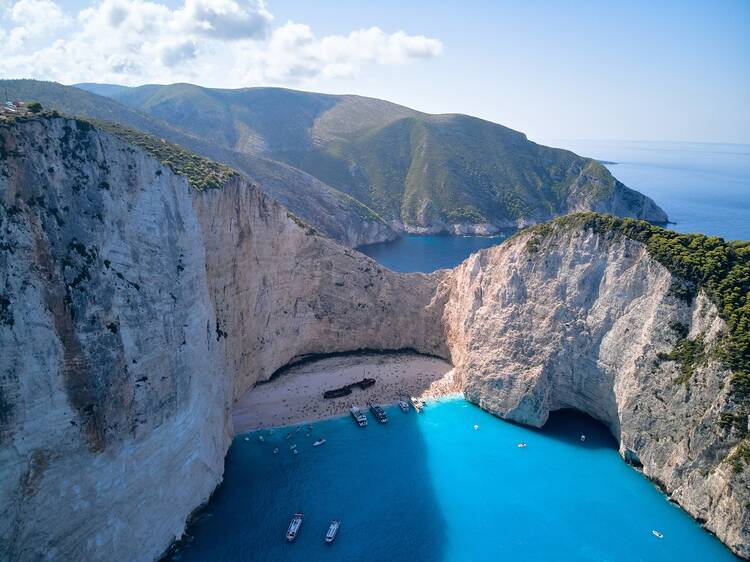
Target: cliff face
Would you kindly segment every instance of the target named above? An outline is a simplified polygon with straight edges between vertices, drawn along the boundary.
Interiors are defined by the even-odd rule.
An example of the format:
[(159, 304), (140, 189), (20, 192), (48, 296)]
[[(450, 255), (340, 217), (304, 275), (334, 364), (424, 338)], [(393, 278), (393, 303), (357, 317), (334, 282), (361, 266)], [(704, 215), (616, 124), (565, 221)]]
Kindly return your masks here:
[(44, 118), (0, 127), (0, 277), (0, 382), (0, 551), (3, 559), (103, 559), (153, 560), (182, 532), (187, 514), (206, 500), (222, 476), (224, 456), (231, 436), (229, 409), (232, 398), (298, 355), (363, 348), (413, 348), (426, 353), (446, 354), (443, 339), (430, 328), (439, 323), (439, 308), (430, 308), (436, 279), (422, 275), (400, 276), (378, 267), (370, 259), (318, 236), (289, 218), (285, 209), (236, 176), (221, 190), (198, 191), (144, 151), (80, 121)]
[[(523, 233), (499, 247), (476, 254), (454, 270), (427, 275), (398, 275), (316, 233), (235, 174), (219, 189), (197, 190), (189, 183), (202, 162), (181, 159), (184, 178), (133, 144), (79, 121), (54, 117), (0, 125), (0, 530), (0, 555), (11, 560), (64, 559), (153, 560), (183, 531), (187, 515), (206, 500), (220, 479), (231, 432), (231, 400), (290, 361), (308, 354), (363, 349), (410, 349), (453, 359), (469, 399), (497, 415), (539, 427), (554, 408), (575, 407), (605, 422), (621, 443), (621, 453), (741, 555), (750, 555), (748, 467), (734, 471), (725, 458), (736, 450), (748, 427), (717, 423), (726, 414), (742, 419), (714, 349), (727, 329), (706, 293), (685, 301), (675, 289), (679, 282), (640, 242), (578, 228), (560, 229), (542, 240)], [(700, 337), (707, 352), (687, 379), (678, 363), (665, 358), (683, 337)], [(176, 164), (161, 142), (147, 148)]]
[[(48, 108), (55, 108), (68, 114), (119, 123), (132, 129), (142, 131), (160, 139), (167, 139), (203, 156), (230, 166), (246, 175), (262, 191), (281, 203), (321, 233), (350, 247), (391, 240), (399, 236), (384, 221), (373, 215), (372, 211), (360, 203), (308, 174), (283, 163), (252, 154), (232, 150), (205, 133), (190, 134), (156, 118), (120, 104), (106, 97), (90, 93), (78, 88), (55, 83), (32, 80), (0, 80), (0, 88), (12, 99), (36, 100)], [(196, 118), (205, 117), (202, 110), (189, 111)], [(214, 132), (222, 130), (214, 120), (211, 127)]]
[[(621, 455), (659, 484), (677, 502), (740, 555), (750, 557), (750, 471), (746, 466), (737, 472), (726, 458), (736, 450), (748, 428), (726, 428), (721, 415), (738, 410), (730, 394), (730, 373), (722, 367), (715, 349), (727, 327), (704, 292), (688, 302), (674, 293), (675, 279), (668, 269), (651, 257), (643, 244), (623, 237), (609, 236), (586, 230), (561, 228), (536, 245), (531, 234), (520, 235), (498, 247), (473, 255), (444, 280), (439, 293), (451, 295), (445, 308), (444, 324), (457, 374), (462, 377), (467, 399), (503, 418), (538, 427), (544, 424), (550, 411), (573, 407), (605, 422), (619, 442)], [(696, 363), (693, 373), (686, 379), (679, 363), (665, 358), (683, 337), (703, 340), (704, 358)]]

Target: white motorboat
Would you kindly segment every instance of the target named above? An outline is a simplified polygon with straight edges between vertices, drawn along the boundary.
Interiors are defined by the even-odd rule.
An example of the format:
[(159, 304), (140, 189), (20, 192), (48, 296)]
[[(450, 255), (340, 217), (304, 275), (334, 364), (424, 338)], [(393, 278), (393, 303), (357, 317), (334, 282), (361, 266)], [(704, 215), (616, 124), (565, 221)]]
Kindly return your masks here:
[(294, 514), (294, 515), (289, 525), (286, 535), (286, 539), (290, 542), (295, 540), (300, 530), (302, 524), (303, 518), (303, 512), (298, 512)]
[(340, 521), (336, 520), (332, 520), (327, 532), (325, 536), (325, 543), (331, 544), (335, 539), (337, 535), (338, 531), (340, 527)]
[(404, 400), (399, 400), (398, 404), (401, 409), (404, 413), (408, 413), (410, 408), (410, 406), (408, 402)]
[(365, 427), (369, 424), (365, 413), (356, 406), (353, 405), (349, 411), (359, 427)]
[(410, 396), (410, 401), (415, 410), (419, 413), (421, 413), (423, 409), (424, 405), (424, 404), (421, 400), (417, 398), (412, 396), (411, 398)]
[(324, 438), (320, 438), (313, 443), (313, 446), (317, 447), (323, 445), (326, 441)]

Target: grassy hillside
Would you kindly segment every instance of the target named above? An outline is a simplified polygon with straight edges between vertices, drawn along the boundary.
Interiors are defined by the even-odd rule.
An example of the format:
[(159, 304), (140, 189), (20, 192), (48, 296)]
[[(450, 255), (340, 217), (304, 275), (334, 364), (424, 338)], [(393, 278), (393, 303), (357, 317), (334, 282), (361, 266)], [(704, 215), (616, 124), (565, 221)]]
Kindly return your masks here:
[[(121, 124), (130, 129), (168, 140), (200, 155), (233, 167), (251, 179), (264, 191), (282, 203), (294, 213), (319, 231), (345, 244), (358, 244), (357, 233), (371, 227), (372, 223), (387, 235), (390, 231), (375, 212), (358, 201), (305, 173), (275, 160), (258, 156), (255, 150), (236, 151), (229, 147), (221, 128), (216, 126), (217, 117), (191, 109), (184, 119), (194, 124), (191, 131), (182, 130), (177, 126), (111, 99), (88, 91), (92, 90), (110, 94), (129, 92), (144, 98), (150, 96), (151, 87), (133, 89), (109, 85), (81, 84), (81, 89), (50, 82), (30, 80), (0, 80), (0, 88), (13, 99), (40, 101), (45, 108), (55, 108), (66, 114)], [(175, 93), (189, 91), (202, 89), (187, 85), (175, 87)], [(193, 99), (190, 107), (198, 105)], [(273, 138), (272, 132), (268, 132), (269, 137)]]
[(541, 221), (575, 210), (593, 210), (663, 222), (667, 217), (652, 201), (620, 184), (600, 163), (563, 150), (537, 145), (518, 132), (496, 124), (463, 115), (429, 115), (380, 100), (355, 96), (336, 96), (270, 88), (219, 90), (184, 84), (164, 86), (145, 86), (112, 92), (113, 98), (226, 148), (248, 154), (258, 154), (291, 165), (348, 194), (389, 219), (400, 220), (409, 225), (424, 226), (447, 223), (491, 223), (502, 226)]

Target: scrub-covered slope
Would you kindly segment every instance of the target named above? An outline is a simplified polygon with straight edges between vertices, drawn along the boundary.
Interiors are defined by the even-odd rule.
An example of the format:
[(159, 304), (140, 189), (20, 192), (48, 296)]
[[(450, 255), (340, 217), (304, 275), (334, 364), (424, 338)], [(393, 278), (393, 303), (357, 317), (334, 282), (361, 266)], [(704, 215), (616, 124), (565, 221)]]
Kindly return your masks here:
[(523, 134), (496, 124), (463, 115), (429, 115), (377, 99), (354, 96), (335, 96), (272, 88), (229, 90), (209, 89), (184, 83), (165, 86), (152, 85), (113, 91), (111, 97), (226, 148), (245, 153), (260, 154), (298, 168), (362, 202), (398, 227), (416, 231), (485, 231), (540, 222), (571, 211), (590, 210), (665, 223), (667, 216), (652, 200), (618, 182), (601, 164), (568, 151), (541, 146), (529, 141)]
[[(55, 108), (67, 114), (108, 121), (170, 141), (211, 159), (230, 165), (254, 181), (259, 188), (284, 205), (321, 233), (348, 246), (355, 246), (392, 239), (398, 236), (376, 213), (351, 197), (327, 185), (306, 173), (281, 162), (226, 148), (204, 131), (186, 131), (106, 97), (77, 88), (50, 82), (30, 80), (0, 80), (0, 88), (12, 99), (40, 101), (47, 108)], [(110, 93), (118, 88), (93, 89), (97, 92)]]

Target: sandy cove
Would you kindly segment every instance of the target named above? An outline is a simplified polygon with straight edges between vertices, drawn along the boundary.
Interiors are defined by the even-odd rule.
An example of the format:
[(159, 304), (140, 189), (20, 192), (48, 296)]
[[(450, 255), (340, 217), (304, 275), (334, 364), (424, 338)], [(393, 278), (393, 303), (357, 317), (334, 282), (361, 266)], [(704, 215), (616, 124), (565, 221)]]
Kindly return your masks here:
[[(287, 369), (270, 381), (259, 384), (239, 398), (232, 409), (235, 434), (263, 428), (310, 422), (347, 414), (352, 404), (363, 406), (372, 401), (385, 405), (395, 403), (402, 397), (416, 396), (426, 400), (461, 394), (459, 383), (455, 380), (453, 366), (441, 359), (412, 353), (373, 353), (335, 356), (302, 363)], [(375, 385), (365, 390), (355, 388), (349, 396), (333, 399), (323, 399), (324, 390), (334, 389), (359, 380), (366, 377), (377, 379)]]

